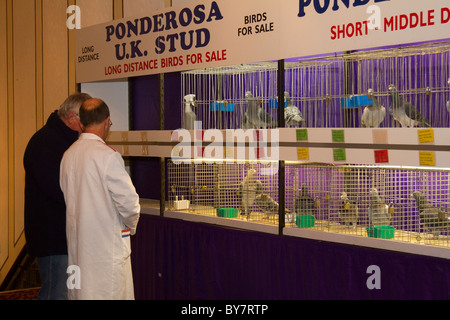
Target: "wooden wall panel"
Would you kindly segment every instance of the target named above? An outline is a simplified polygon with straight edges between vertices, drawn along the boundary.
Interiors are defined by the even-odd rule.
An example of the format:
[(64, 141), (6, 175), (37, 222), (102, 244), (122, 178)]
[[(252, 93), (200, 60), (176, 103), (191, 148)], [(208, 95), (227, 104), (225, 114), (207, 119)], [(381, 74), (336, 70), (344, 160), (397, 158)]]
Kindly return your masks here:
[(133, 16), (159, 9), (163, 8), (167, 5), (165, 4), (167, 0), (124, 0), (124, 17)]
[(7, 0), (0, 0), (0, 182), (0, 265), (0, 271), (5, 263), (8, 255), (8, 199), (8, 170), (8, 111), (8, 66), (7, 27)]
[(42, 28), (43, 50), (43, 105), (44, 122), (54, 110), (58, 109), (62, 102), (66, 99), (69, 94), (68, 69), (68, 30), (66, 26), (67, 14), (66, 15), (67, 1), (43, 0), (42, 7), (42, 20), (43, 24)]
[(76, 0), (76, 5), (80, 6), (81, 12), (81, 26), (82, 28), (101, 23), (107, 22), (113, 20), (113, 0)]
[(24, 188), (24, 180), (23, 157), (24, 151), (29, 140), (36, 130), (36, 82), (35, 21), (35, 2), (27, 0), (13, 0), (13, 40), (14, 60), (13, 64), (14, 70), (14, 170), (15, 177), (14, 194), (14, 240), (18, 241), (19, 237), (23, 234), (24, 224), (23, 206)]

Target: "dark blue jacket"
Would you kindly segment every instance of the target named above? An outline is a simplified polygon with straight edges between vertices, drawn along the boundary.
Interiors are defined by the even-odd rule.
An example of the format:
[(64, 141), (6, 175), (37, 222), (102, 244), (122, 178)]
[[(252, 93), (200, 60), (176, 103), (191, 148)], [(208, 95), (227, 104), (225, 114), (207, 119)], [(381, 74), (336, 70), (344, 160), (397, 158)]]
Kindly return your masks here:
[(45, 126), (35, 133), (28, 143), (24, 156), (25, 180), (25, 234), (29, 253), (36, 257), (67, 254), (66, 229), (66, 210), (63, 193), (60, 188), (59, 179), (60, 163), (64, 153), (78, 138), (78, 132), (71, 130), (59, 117), (56, 110), (50, 115)]

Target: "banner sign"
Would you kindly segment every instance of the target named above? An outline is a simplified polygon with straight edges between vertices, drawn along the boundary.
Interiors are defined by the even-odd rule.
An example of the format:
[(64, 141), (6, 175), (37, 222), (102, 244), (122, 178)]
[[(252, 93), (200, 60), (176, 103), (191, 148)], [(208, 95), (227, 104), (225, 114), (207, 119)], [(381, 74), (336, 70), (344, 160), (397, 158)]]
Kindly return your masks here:
[(292, 58), (400, 44), (449, 38), (450, 18), (450, 4), (448, 0), (287, 0), (280, 1), (266, 0), (222, 0), (210, 1), (202, 0), (183, 6), (172, 7), (85, 28), (76, 31), (76, 74), (78, 83), (97, 81), (160, 73)]

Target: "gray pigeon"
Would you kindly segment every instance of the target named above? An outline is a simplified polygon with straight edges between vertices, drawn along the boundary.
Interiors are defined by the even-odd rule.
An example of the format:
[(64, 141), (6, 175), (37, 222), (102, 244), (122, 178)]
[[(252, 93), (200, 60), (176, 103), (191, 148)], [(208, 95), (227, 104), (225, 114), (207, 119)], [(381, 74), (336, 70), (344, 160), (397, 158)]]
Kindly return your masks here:
[(386, 112), (384, 106), (380, 105), (379, 101), (373, 96), (372, 97), (373, 104), (371, 105), (367, 105), (364, 109), (361, 120), (362, 127), (372, 128), (376, 128), (379, 127), (380, 123), (384, 120)]
[(247, 114), (248, 113), (244, 113), (243, 118), (241, 124), (241, 129), (255, 129), (255, 127), (249, 122)]
[(388, 205), (381, 201), (378, 192), (376, 188), (371, 188), (369, 192), (370, 202), (368, 210), (369, 220), (369, 224), (372, 226), (385, 225), (389, 225), (392, 217), (389, 211), (389, 205)]
[(315, 216), (315, 202), (313, 198), (309, 195), (307, 185), (303, 182), (301, 189), (301, 191), (300, 196), (295, 199), (295, 203), (294, 204), (295, 208), (295, 212), (300, 215), (311, 215)]
[(419, 218), (421, 222), (426, 228), (430, 230), (434, 237), (438, 237), (441, 232), (450, 231), (450, 219), (444, 210), (440, 208), (435, 207), (430, 204), (423, 194), (419, 191), (414, 191), (412, 195), (416, 202), (416, 205), (419, 212)]
[(194, 130), (195, 128), (195, 122), (197, 119), (196, 114), (192, 111), (191, 107), (196, 107), (195, 99), (195, 95), (193, 94), (189, 94), (185, 96), (184, 95), (185, 108), (184, 121), (183, 128), (189, 130)]
[[(264, 193), (260, 193), (262, 194), (257, 195), (255, 199), (256, 204), (263, 212), (267, 214), (267, 218), (268, 218), (272, 215), (280, 213), (279, 212), (279, 204), (272, 198), (268, 195)], [(292, 214), (292, 213), (289, 209), (285, 209), (286, 214)], [(285, 219), (288, 220), (290, 219)]]
[(291, 127), (298, 127), (304, 120), (300, 111), (297, 106), (293, 105), (291, 101), (289, 93), (286, 90), (284, 94), (287, 105), (284, 110), (285, 122), (286, 126)]
[(252, 207), (254, 203), (257, 196), (261, 194), (263, 190), (262, 183), (254, 178), (254, 174), (256, 173), (256, 170), (250, 169), (247, 174), (247, 175), (240, 184), (238, 192), (240, 208), (242, 215), (247, 215), (247, 219), (248, 218)]
[(391, 101), (391, 106), (389, 110), (392, 117), (401, 124), (402, 127), (429, 127), (431, 126), (428, 120), (417, 110), (415, 106), (410, 103), (406, 101), (399, 95), (395, 85), (390, 84), (389, 88)]
[(260, 107), (261, 103), (260, 99), (254, 97), (250, 91), (247, 91), (245, 95), (247, 102), (247, 108), (246, 112), (244, 116), (245, 121), (247, 121), (249, 125), (253, 126), (253, 128), (257, 129), (261, 128), (265, 129), (275, 127), (275, 122), (271, 115), (264, 110), (264, 109)]
[(342, 201), (342, 204), (338, 210), (338, 216), (341, 222), (345, 223), (345, 224), (348, 228), (351, 224), (356, 229), (356, 225), (359, 220), (359, 209), (356, 203), (353, 203), (349, 200), (346, 192), (342, 192), (340, 197)]

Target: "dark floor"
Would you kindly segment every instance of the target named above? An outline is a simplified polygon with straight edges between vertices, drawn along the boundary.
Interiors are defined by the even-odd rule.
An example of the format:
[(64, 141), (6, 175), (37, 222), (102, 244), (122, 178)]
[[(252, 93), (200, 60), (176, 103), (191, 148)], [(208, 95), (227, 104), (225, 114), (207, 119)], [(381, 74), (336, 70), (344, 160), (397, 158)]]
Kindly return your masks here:
[(38, 267), (36, 259), (25, 253), (21, 256), (8, 277), (2, 285), (0, 292), (0, 300), (32, 300), (36, 299), (41, 283)]
[(40, 288), (30, 288), (28, 289), (14, 290), (10, 291), (6, 291), (0, 292), (0, 301), (5, 300), (37, 300), (37, 296), (39, 292)]

